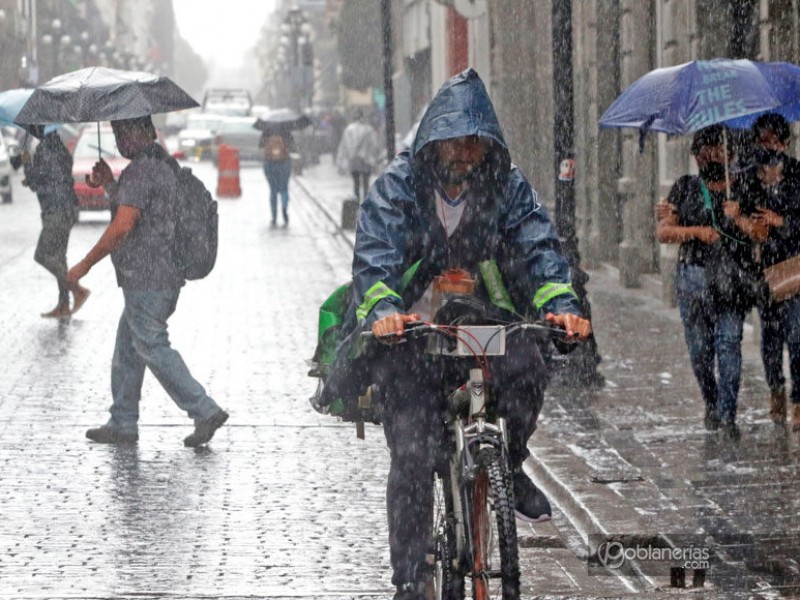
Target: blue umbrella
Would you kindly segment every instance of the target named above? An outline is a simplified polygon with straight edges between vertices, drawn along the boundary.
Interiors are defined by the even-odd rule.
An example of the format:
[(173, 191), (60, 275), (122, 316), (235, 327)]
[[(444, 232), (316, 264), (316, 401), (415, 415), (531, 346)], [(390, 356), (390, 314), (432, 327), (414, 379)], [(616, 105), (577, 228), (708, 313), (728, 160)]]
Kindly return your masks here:
[(749, 127), (760, 114), (777, 111), (793, 121), (800, 117), (800, 67), (789, 63), (763, 63), (746, 60), (715, 59), (707, 61), (699, 60), (672, 67), (653, 70), (639, 79), (623, 92), (602, 115), (599, 122), (600, 127), (629, 127), (639, 129), (643, 137), (649, 130), (675, 135), (687, 134), (719, 122), (734, 127)]
[[(33, 89), (18, 88), (0, 92), (0, 125), (4, 126), (11, 125), (24, 128), (26, 131), (30, 132), (29, 128), (15, 122), (16, 117), (24, 105), (33, 93)], [(60, 125), (45, 125), (45, 134), (49, 133), (57, 129)]]

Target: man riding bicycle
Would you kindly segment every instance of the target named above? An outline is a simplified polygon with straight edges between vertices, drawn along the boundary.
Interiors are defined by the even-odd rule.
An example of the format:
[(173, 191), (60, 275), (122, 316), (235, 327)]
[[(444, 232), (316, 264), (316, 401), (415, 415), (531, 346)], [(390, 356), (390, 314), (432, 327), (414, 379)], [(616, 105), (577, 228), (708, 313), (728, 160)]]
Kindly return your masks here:
[[(432, 474), (442, 437), (441, 405), (447, 383), (441, 362), (421, 351), (418, 342), (398, 344), (407, 322), (434, 319), (442, 298), (454, 290), (472, 295), (507, 315), (541, 315), (581, 340), (592, 332), (589, 321), (580, 317), (579, 303), (571, 287), (569, 269), (551, 221), (530, 184), (512, 162), (490, 99), (477, 73), (470, 68), (443, 84), (422, 119), (411, 150), (398, 155), (373, 185), (360, 209), (353, 263), (353, 303), (349, 317), (351, 333), (342, 344), (322, 395), (328, 400), (352, 394), (352, 385), (377, 384), (383, 403), (383, 423), (391, 458), (387, 499), (393, 583), (398, 589), (395, 599), (423, 599), (432, 502)], [(509, 455), (518, 517), (531, 521), (547, 520), (552, 512), (548, 501), (524, 473), (521, 466), (528, 455), (527, 440), (534, 431), (549, 376), (538, 345), (521, 336), (507, 339), (506, 355), (489, 360), (492, 381), (497, 390), (497, 412), (507, 420)], [(356, 333), (369, 329), (387, 343), (367, 351), (359, 362), (351, 360)]]

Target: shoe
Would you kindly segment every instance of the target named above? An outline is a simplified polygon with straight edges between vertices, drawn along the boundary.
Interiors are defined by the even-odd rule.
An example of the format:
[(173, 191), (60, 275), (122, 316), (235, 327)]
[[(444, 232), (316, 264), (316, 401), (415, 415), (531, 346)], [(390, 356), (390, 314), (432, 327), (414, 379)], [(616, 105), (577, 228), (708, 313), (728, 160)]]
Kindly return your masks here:
[(273, 228), (274, 228), (277, 226), (277, 222), (275, 218), (273, 218), (270, 223), (270, 227)]
[(288, 212), (286, 208), (284, 208), (282, 212), (283, 216), (284, 224), (284, 226), (288, 225), (289, 221)]
[(88, 298), (91, 293), (89, 289), (81, 287), (73, 290), (73, 305), (71, 313), (75, 313), (81, 308)]
[(512, 476), (515, 502), (515, 511), (518, 519), (531, 523), (543, 522), (550, 519), (552, 514), (552, 510), (549, 502), (542, 491), (538, 489), (520, 467), (514, 471)]
[(184, 439), (184, 445), (188, 447), (197, 447), (208, 443), (212, 438), (214, 434), (229, 418), (229, 414), (223, 410), (219, 411), (207, 419), (197, 423), (195, 427), (195, 431)]
[(719, 429), (721, 420), (716, 410), (716, 406), (710, 405), (706, 405), (704, 421), (704, 426), (707, 431), (715, 431)]
[(732, 441), (739, 441), (741, 434), (740, 430), (737, 424), (732, 420), (728, 420), (721, 425), (721, 430), (724, 436), (728, 439)]
[(770, 391), (770, 409), (769, 414), (772, 422), (779, 425), (786, 423), (787, 413), (786, 393), (784, 388)]
[(417, 582), (410, 582), (412, 583), (407, 583), (397, 586), (397, 591), (392, 600), (426, 600), (425, 589), (425, 584)]
[(97, 428), (88, 429), (85, 434), (87, 438), (97, 443), (114, 444), (131, 444), (137, 442), (139, 438), (138, 433), (133, 433), (123, 432), (116, 428), (108, 425), (104, 425)]
[(800, 404), (793, 404), (791, 421), (792, 431), (800, 431)]

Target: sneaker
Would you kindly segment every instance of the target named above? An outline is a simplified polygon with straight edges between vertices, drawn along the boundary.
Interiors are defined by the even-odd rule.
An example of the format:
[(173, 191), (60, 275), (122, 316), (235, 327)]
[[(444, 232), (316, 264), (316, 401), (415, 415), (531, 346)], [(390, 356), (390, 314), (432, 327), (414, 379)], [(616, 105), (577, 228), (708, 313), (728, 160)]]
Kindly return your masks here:
[(397, 591), (392, 600), (426, 600), (425, 589), (425, 584), (417, 582), (410, 582), (412, 583), (407, 583), (397, 586)]
[(96, 428), (88, 429), (85, 434), (87, 438), (97, 443), (116, 444), (131, 444), (137, 442), (139, 438), (138, 433), (128, 432), (124, 432), (114, 427), (106, 425)]
[(215, 432), (226, 422), (229, 417), (228, 413), (220, 409), (219, 411), (207, 419), (206, 419), (195, 424), (195, 431), (184, 439), (184, 445), (188, 447), (197, 447), (208, 443), (212, 438)]
[(800, 404), (793, 404), (792, 414), (791, 421), (792, 431), (800, 431)]
[(721, 420), (716, 410), (716, 406), (710, 405), (706, 405), (704, 421), (704, 426), (706, 430), (711, 431), (715, 431), (719, 429)]
[(735, 421), (731, 420), (727, 420), (724, 424), (721, 425), (721, 431), (725, 437), (732, 441), (737, 441), (741, 438), (741, 433), (739, 428)]
[(517, 518), (526, 522), (532, 523), (548, 521), (553, 513), (549, 502), (542, 491), (537, 488), (520, 467), (513, 472), (513, 483), (515, 503), (515, 510)]
[(785, 423), (787, 416), (787, 404), (786, 393), (784, 387), (779, 389), (770, 391), (770, 409), (769, 414), (773, 423), (780, 425)]

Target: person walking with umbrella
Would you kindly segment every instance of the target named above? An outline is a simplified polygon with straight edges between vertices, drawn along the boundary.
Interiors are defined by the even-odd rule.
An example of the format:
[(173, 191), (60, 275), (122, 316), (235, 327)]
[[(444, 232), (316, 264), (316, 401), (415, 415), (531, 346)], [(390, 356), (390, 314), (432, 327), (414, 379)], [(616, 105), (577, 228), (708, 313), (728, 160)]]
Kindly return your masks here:
[[(89, 296), (89, 290), (79, 285), (71, 286), (66, 283), (67, 266), (66, 255), (71, 229), (78, 220), (77, 197), (74, 192), (72, 174), (73, 158), (56, 131), (59, 126), (50, 124), (58, 121), (44, 121), (40, 124), (24, 126), (26, 133), (24, 145), (30, 134), (40, 140), (33, 156), (26, 150), (11, 160), (14, 170), (24, 167), (25, 178), (22, 183), (36, 193), (40, 205), (42, 228), (33, 259), (56, 277), (58, 288), (58, 299), (55, 308), (42, 314), (44, 318), (65, 318), (80, 308)], [(33, 93), (33, 89), (18, 88), (0, 92), (0, 125), (21, 126), (14, 121)], [(74, 303), (70, 309), (69, 293), (73, 293)]]
[(724, 281), (722, 274), (736, 268), (754, 273), (752, 243), (765, 239), (766, 230), (752, 215), (755, 209), (742, 206), (747, 200), (746, 188), (726, 175), (727, 167), (734, 159), (731, 137), (723, 125), (713, 125), (694, 134), (691, 150), (699, 169), (699, 176), (687, 175), (676, 180), (667, 199), (657, 205), (658, 224), (655, 235), (660, 243), (680, 244), (676, 277), (678, 304), (691, 364), (705, 403), (705, 427), (709, 430), (721, 429), (730, 439), (739, 439), (740, 433), (736, 419), (741, 370), (741, 344), (744, 319), (756, 300), (735, 280)]
[[(789, 63), (723, 59), (698, 60), (650, 71), (631, 85), (604, 111), (598, 126), (632, 128), (639, 130), (641, 151), (648, 131), (675, 135), (693, 134), (692, 151), (700, 170), (699, 177), (687, 175), (676, 180), (668, 199), (656, 205), (658, 241), (680, 244), (676, 278), (679, 305), (692, 365), (706, 405), (705, 426), (711, 430), (722, 428), (732, 439), (740, 436), (735, 420), (741, 371), (741, 340), (744, 315), (756, 304), (763, 279), (756, 266), (752, 245), (767, 238), (767, 227), (758, 216), (746, 191), (732, 171), (733, 152), (730, 128), (749, 128), (760, 115), (772, 111), (794, 120), (800, 117), (800, 67)], [(715, 357), (720, 376), (715, 378)]]
[[(752, 128), (755, 149), (753, 153), (754, 168), (749, 177), (749, 190), (758, 209), (756, 218), (769, 227), (769, 236), (761, 246), (761, 265), (766, 269), (800, 254), (800, 162), (786, 154), (791, 136), (790, 126), (781, 114), (768, 113), (758, 118)], [(761, 323), (761, 355), (770, 396), (770, 418), (776, 424), (785, 426), (787, 417), (787, 394), (784, 370), (784, 346), (788, 347), (789, 364), (791, 377), (791, 425), (794, 430), (800, 430), (800, 295), (775, 300), (767, 294), (758, 306)]]
[(280, 109), (274, 111), (263, 119), (258, 118), (253, 127), (262, 132), (259, 144), (264, 153), (263, 169), (270, 189), (271, 226), (276, 226), (277, 220), (278, 196), (280, 196), (284, 226), (288, 226), (289, 181), (292, 173), (291, 154), (295, 149), (292, 131), (302, 129), (311, 125), (312, 121), (307, 115), (299, 115), (290, 109)]
[(101, 259), (110, 254), (115, 268), (118, 283), (123, 291), (125, 306), (119, 323), (112, 365), (112, 396), (111, 417), (105, 425), (87, 430), (86, 437), (98, 443), (130, 443), (138, 440), (139, 401), (145, 368), (149, 368), (177, 405), (195, 420), (195, 431), (184, 439), (185, 446), (194, 447), (207, 443), (228, 418), (228, 413), (221, 409), (191, 374), (179, 353), (171, 347), (167, 332), (167, 320), (174, 312), (184, 280), (177, 268), (173, 250), (177, 207), (174, 200), (177, 183), (175, 171), (165, 150), (156, 143), (156, 135), (150, 116), (111, 122), (119, 153), (132, 161), (115, 182), (109, 165), (102, 159), (95, 164), (89, 184), (96, 187), (102, 186), (111, 197), (113, 218), (101, 238), (82, 260), (70, 269), (67, 280), (76, 283)]
[(184, 279), (177, 265), (175, 236), (178, 213), (176, 163), (156, 141), (156, 132), (149, 115), (200, 106), (170, 79), (147, 73), (92, 67), (57, 77), (36, 89), (15, 120), (20, 125), (110, 120), (120, 154), (131, 161), (115, 182), (109, 164), (99, 159), (86, 183), (104, 188), (112, 202), (112, 220), (100, 238), (83, 259), (68, 271), (67, 282), (75, 285), (103, 258), (110, 255), (124, 299), (124, 306), (118, 327), (111, 371), (112, 415), (106, 424), (86, 431), (86, 437), (95, 442), (115, 444), (133, 443), (138, 440), (139, 405), (145, 369), (149, 369), (176, 404), (194, 420), (194, 432), (184, 439), (184, 446), (195, 447), (206, 444), (228, 419), (228, 413), (221, 409), (189, 371), (180, 354), (170, 346), (166, 323), (175, 310)]
[(284, 227), (288, 225), (289, 182), (292, 170), (290, 154), (294, 147), (293, 137), (288, 129), (277, 129), (263, 132), (259, 144), (264, 153), (263, 169), (270, 189), (271, 226), (276, 226), (277, 220), (278, 197), (280, 196)]
[[(34, 135), (41, 139), (32, 157), (25, 151), (22, 155), (22, 163), (25, 174), (24, 184), (36, 193), (40, 205), (42, 228), (33, 258), (55, 277), (58, 285), (58, 299), (56, 307), (40, 316), (47, 318), (66, 318), (81, 308), (90, 294), (89, 290), (78, 283), (67, 281), (67, 264), (66, 255), (71, 228), (78, 222), (78, 200), (74, 191), (72, 173), (73, 159), (54, 127), (47, 130), (41, 126), (32, 126)], [(73, 294), (73, 304), (70, 308), (69, 293)]]

